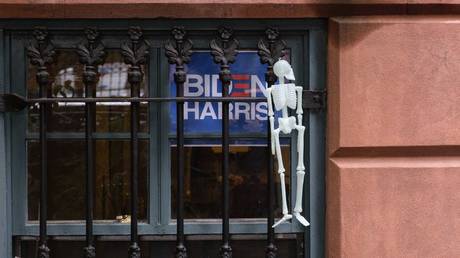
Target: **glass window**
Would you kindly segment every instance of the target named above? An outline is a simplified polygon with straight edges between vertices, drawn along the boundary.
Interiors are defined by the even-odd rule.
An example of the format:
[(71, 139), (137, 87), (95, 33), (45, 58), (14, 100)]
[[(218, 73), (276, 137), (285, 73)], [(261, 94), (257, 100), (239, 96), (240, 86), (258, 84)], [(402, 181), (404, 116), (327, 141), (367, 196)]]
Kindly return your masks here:
[[(176, 86), (173, 79), (175, 66), (168, 63), (163, 45), (170, 36), (170, 21), (149, 21), (143, 32), (150, 46), (148, 60), (142, 67), (143, 75), (140, 94), (145, 100), (140, 103), (139, 122), (139, 223), (138, 227), (143, 257), (169, 257), (174, 250), (176, 229), (177, 165), (176, 102), (156, 102), (156, 98), (176, 96)], [(127, 254), (131, 202), (130, 183), (131, 179), (130, 104), (119, 98), (130, 98), (130, 85), (127, 79), (130, 66), (125, 63), (120, 47), (121, 43), (129, 40), (125, 30), (107, 21), (102, 21), (98, 24), (107, 55), (103, 63), (97, 67), (96, 98), (117, 98), (118, 100), (96, 102), (94, 139), (95, 143), (94, 208), (94, 228), (98, 256), (118, 258)], [(47, 111), (48, 160), (47, 201), (49, 242), (53, 257), (81, 257), (81, 249), (84, 245), (86, 204), (86, 179), (85, 102), (50, 102)], [(230, 229), (234, 257), (263, 257), (266, 247), (268, 151), (267, 144), (267, 103), (236, 100), (230, 103)], [(190, 257), (214, 257), (219, 252), (222, 227), (221, 125), (222, 119), (222, 103), (185, 101), (185, 186), (184, 190), (186, 242)], [(21, 240), (22, 257), (34, 257), (39, 229), (40, 181), (39, 104), (29, 106), (24, 112), (11, 113), (11, 144), (12, 196), (14, 201), (13, 234)], [(232, 98), (266, 98), (265, 76), (267, 65), (261, 64), (257, 49), (258, 40), (264, 37), (265, 21), (228, 21), (235, 25), (235, 34), (240, 42), (240, 50), (235, 63), (230, 66), (232, 80), (229, 91)], [(77, 25), (68, 30), (62, 30), (63, 25), (50, 24), (49, 29), (52, 41), (56, 48), (55, 62), (47, 67), (51, 80), (46, 98), (86, 98), (83, 71), (75, 46), (82, 42), (84, 35)], [(221, 97), (220, 67), (214, 63), (209, 48), (209, 42), (216, 37), (217, 22), (197, 21), (188, 32), (194, 44), (194, 54), (185, 68), (187, 75), (184, 90), (185, 97)], [(309, 77), (317, 68), (309, 49), (318, 41), (310, 34), (312, 30), (322, 30), (325, 23), (286, 21), (280, 24), (283, 36), (289, 47), (285, 57), (294, 67), (298, 85), (308, 88), (315, 80)], [(35, 66), (30, 65), (25, 51), (31, 36), (22, 29), (9, 31), (11, 43), (11, 92), (32, 99), (39, 97)], [(305, 229), (294, 220), (276, 228), (278, 253), (279, 257), (301, 257), (306, 233)], [(295, 198), (293, 188), (296, 184), (295, 169), (297, 163), (296, 134), (280, 136), (284, 164), (289, 208)], [(275, 159), (273, 172), (275, 194), (274, 213), (276, 218), (281, 217), (281, 189)], [(307, 176), (305, 187), (305, 211), (309, 217), (310, 188)], [(310, 165), (307, 148), (306, 167)], [(308, 123), (308, 114), (304, 114), (304, 121)], [(307, 133), (306, 139), (315, 137)], [(127, 27), (129, 23), (119, 21)], [(274, 120), (281, 115), (277, 112)], [(93, 21), (80, 21), (89, 24)]]

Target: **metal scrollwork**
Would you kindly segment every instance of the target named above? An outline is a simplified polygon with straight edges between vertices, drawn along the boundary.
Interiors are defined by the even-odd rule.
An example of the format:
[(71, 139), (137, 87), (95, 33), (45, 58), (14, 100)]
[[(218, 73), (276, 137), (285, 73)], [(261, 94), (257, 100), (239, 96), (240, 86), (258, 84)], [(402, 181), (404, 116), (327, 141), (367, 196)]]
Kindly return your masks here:
[[(27, 55), (31, 64), (37, 67), (36, 79), (39, 85), (40, 97), (47, 97), (48, 88), (50, 80), (49, 79), (49, 73), (46, 66), (54, 62), (55, 50), (54, 45), (50, 42), (46, 28), (37, 27), (33, 32), (34, 40), (30, 42), (27, 48)], [(38, 251), (38, 258), (49, 258), (50, 250), (47, 245), (47, 237), (46, 230), (47, 226), (46, 215), (46, 200), (47, 196), (46, 189), (47, 178), (45, 154), (43, 152), (46, 148), (46, 112), (45, 114), (46, 104), (42, 103), (40, 106), (40, 142), (42, 151), (41, 156), (41, 174), (40, 209), (40, 233)]]
[[(141, 65), (146, 64), (149, 51), (149, 43), (143, 39), (143, 34), (140, 27), (132, 27), (127, 31), (131, 42), (126, 42), (121, 45), (122, 54), (124, 58), (124, 62), (130, 65), (128, 72), (128, 81), (131, 87), (131, 97), (139, 98), (140, 93), (140, 85), (143, 79), (143, 73)], [(139, 123), (139, 102), (133, 102), (131, 105), (131, 164), (132, 171), (131, 178), (131, 204), (138, 204), (138, 161), (138, 153), (139, 141), (137, 136)], [(137, 205), (131, 205), (131, 243), (129, 249), (129, 258), (140, 258), (140, 248), (137, 242), (138, 238), (137, 228), (138, 226), (137, 209)]]
[(96, 257), (96, 254), (95, 247), (91, 246), (89, 246), (84, 248), (84, 257), (87, 258), (92, 258)]
[[(185, 64), (191, 61), (193, 42), (186, 37), (186, 32), (183, 27), (174, 27), (171, 32), (173, 39), (165, 43), (165, 54), (170, 64), (175, 64), (174, 79), (177, 87), (176, 93), (177, 97), (183, 97), (184, 93), (183, 87), (186, 80)], [(178, 165), (177, 170), (178, 175), (177, 180), (178, 189), (177, 196), (177, 240), (175, 254), (175, 258), (188, 258), (187, 250), (184, 244), (184, 231), (183, 206), (184, 184), (182, 180), (184, 173), (184, 168)], [(177, 127), (177, 145), (178, 149), (177, 156), (178, 163), (184, 163), (184, 129), (183, 125), (184, 123), (183, 112), (184, 102), (177, 102), (177, 111), (176, 115)]]
[(193, 44), (191, 40), (186, 37), (186, 32), (183, 27), (175, 27), (172, 31), (172, 35), (175, 41), (169, 40), (165, 45), (166, 56), (168, 59), (168, 63), (176, 65), (176, 70), (174, 75), (176, 83), (184, 83), (186, 79), (186, 75), (184, 69), (184, 65), (191, 61), (192, 49)]
[(264, 257), (269, 258), (276, 258), (277, 256), (277, 249), (275, 245), (271, 243), (271, 244), (268, 245), (266, 249), (266, 256)]
[(97, 74), (97, 65), (102, 64), (106, 55), (105, 48), (102, 42), (98, 41), (99, 36), (99, 32), (94, 28), (86, 28), (85, 31), (86, 39), (87, 43), (82, 43), (77, 46), (77, 52), (80, 58), (80, 62), (85, 65), (85, 69), (83, 73), (83, 79), (85, 83), (96, 83), (98, 79)]
[[(218, 31), (218, 37), (210, 42), (211, 53), (215, 63), (220, 64), (220, 69), (219, 76), (222, 83), (222, 97), (228, 97), (232, 77), (229, 65), (235, 62), (239, 43), (233, 36), (233, 29), (226, 27), (221, 27)], [(229, 159), (228, 155), (229, 151), (229, 103), (227, 102), (222, 104), (222, 167), (222, 179), (223, 183), (222, 188), (223, 203), (222, 204), (223, 216), (222, 218), (223, 222), (221, 254), (222, 258), (232, 258), (232, 249), (229, 243), (230, 238), (229, 235), (229, 189), (228, 190)]]
[[(281, 36), (278, 29), (271, 27), (266, 29), (265, 34), (265, 38), (260, 39), (258, 43), (258, 54), (262, 64), (268, 64), (267, 70), (265, 73), (265, 79), (269, 87), (276, 82), (277, 78), (273, 71), (273, 64), (286, 54), (285, 50), (286, 48), (286, 42), (278, 38)], [(267, 243), (265, 258), (277, 258), (277, 249), (274, 243), (274, 231), (271, 227), (273, 220), (273, 213), (269, 208), (268, 223), (268, 245)], [(269, 166), (268, 185), (269, 191), (268, 198), (270, 205), (272, 205), (274, 196), (273, 181), (273, 175), (271, 170), (273, 169), (273, 162), (271, 154), (269, 154)], [(267, 136), (268, 146), (271, 146), (271, 137), (270, 128), (267, 128), (268, 134)]]
[(221, 247), (221, 257), (224, 258), (232, 258), (232, 249), (229, 245), (225, 245)]
[(186, 258), (188, 257), (187, 252), (187, 250), (185, 246), (180, 244), (176, 246), (176, 253), (175, 257), (178, 258)]
[(27, 55), (29, 59), (31, 64), (36, 66), (38, 70), (36, 76), (37, 81), (40, 87), (42, 86), (46, 87), (49, 83), (49, 73), (46, 66), (53, 63), (56, 52), (54, 46), (50, 40), (49, 41), (48, 32), (44, 27), (38, 27), (34, 30), (33, 35), (35, 40), (29, 43), (27, 47)]
[(276, 77), (273, 72), (273, 67), (274, 63), (284, 56), (285, 56), (286, 52), (286, 41), (279, 39), (280, 32), (275, 28), (271, 27), (265, 30), (266, 38), (259, 40), (258, 45), (258, 54), (260, 57), (261, 63), (268, 64), (266, 75), (266, 80), (269, 85), (271, 85), (276, 82)]
[(147, 57), (149, 53), (149, 45), (147, 41), (143, 40), (143, 35), (142, 31), (140, 27), (130, 27), (128, 33), (131, 40), (131, 43), (126, 42), (121, 45), (122, 54), (124, 58), (124, 62), (131, 65), (128, 72), (128, 80), (131, 85), (136, 85), (141, 83), (143, 77), (143, 73), (140, 66), (147, 62)]
[(225, 85), (230, 83), (231, 79), (231, 73), (230, 75), (229, 65), (235, 62), (238, 52), (237, 50), (239, 43), (233, 36), (233, 29), (226, 27), (221, 27), (218, 32), (219, 38), (213, 39), (210, 43), (211, 53), (214, 59), (214, 62), (220, 64), (221, 66), (220, 78)]

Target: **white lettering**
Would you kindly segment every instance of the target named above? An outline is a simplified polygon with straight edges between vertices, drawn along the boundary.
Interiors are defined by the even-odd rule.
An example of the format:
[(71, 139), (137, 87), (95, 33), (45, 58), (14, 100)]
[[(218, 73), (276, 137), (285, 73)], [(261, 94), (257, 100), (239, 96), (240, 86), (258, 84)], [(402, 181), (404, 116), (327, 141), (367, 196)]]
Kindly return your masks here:
[(212, 77), (212, 86), (211, 84), (212, 90), (212, 95), (210, 96), (216, 97), (220, 97), (222, 96), (221, 92), (218, 92), (218, 85), (219, 75), (213, 74)]
[(217, 117), (211, 102), (206, 102), (204, 106), (203, 110), (200, 116), (200, 120), (202, 120), (206, 118), (208, 116), (212, 118), (212, 119), (216, 119)]
[[(199, 102), (195, 102), (191, 103), (189, 102), (185, 102), (184, 105), (184, 118), (185, 120), (189, 119), (189, 113), (192, 113), (194, 117), (195, 120), (197, 120), (199, 116)], [(190, 109), (189, 105), (193, 105), (192, 109), (191, 107)]]
[[(198, 97), (202, 95), (203, 93), (203, 79), (200, 75), (194, 74), (189, 74), (185, 83), (184, 84), (184, 91), (185, 89), (184, 95), (190, 97)], [(196, 90), (191, 90), (193, 88)]]
[(249, 111), (250, 107), (249, 103), (236, 102), (235, 105), (235, 113), (234, 115), (235, 119), (240, 119), (240, 114), (243, 114), (245, 120), (249, 120), (250, 118)]
[(266, 88), (266, 87), (262, 82), (257, 75), (251, 75), (251, 97), (256, 97), (258, 89), (263, 93), (264, 97), (267, 97)]
[[(261, 102), (262, 103), (257, 103), (256, 108), (257, 112), (256, 117), (257, 119), (263, 121), (267, 120), (267, 107), (268, 107), (267, 103)], [(263, 115), (265, 116), (262, 116)]]
[(211, 96), (211, 92), (210, 87), (211, 87), (211, 83), (210, 79), (211, 75), (207, 74), (205, 74), (204, 77), (204, 89), (205, 97), (209, 97)]

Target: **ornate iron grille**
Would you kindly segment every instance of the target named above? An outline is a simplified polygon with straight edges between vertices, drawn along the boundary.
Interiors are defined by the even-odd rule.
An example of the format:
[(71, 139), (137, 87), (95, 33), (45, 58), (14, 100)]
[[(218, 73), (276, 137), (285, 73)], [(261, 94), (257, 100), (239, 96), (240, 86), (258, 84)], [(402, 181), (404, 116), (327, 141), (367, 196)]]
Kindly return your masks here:
[[(96, 253), (94, 232), (93, 197), (95, 166), (95, 121), (96, 103), (112, 102), (128, 102), (130, 106), (130, 153), (131, 157), (130, 204), (130, 242), (128, 253), (130, 258), (141, 257), (138, 228), (138, 183), (139, 161), (139, 106), (141, 102), (155, 103), (176, 102), (177, 174), (176, 214), (177, 220), (175, 257), (188, 257), (184, 231), (184, 103), (188, 101), (222, 103), (222, 151), (221, 155), (222, 163), (221, 171), (222, 183), (222, 227), (220, 257), (232, 257), (232, 248), (230, 239), (229, 192), (229, 121), (229, 103), (234, 102), (266, 102), (266, 98), (256, 97), (229, 97), (229, 89), (232, 77), (231, 64), (235, 61), (240, 46), (236, 36), (230, 27), (220, 27), (215, 38), (208, 43), (214, 62), (220, 66), (219, 80), (222, 84), (222, 97), (184, 97), (184, 86), (187, 74), (184, 66), (191, 60), (194, 49), (193, 44), (183, 27), (173, 27), (169, 40), (164, 43), (164, 53), (169, 63), (175, 65), (174, 78), (177, 88), (175, 97), (140, 97), (140, 85), (146, 73), (142, 65), (146, 63), (150, 47), (140, 27), (130, 27), (128, 31), (129, 40), (121, 44), (120, 48), (125, 63), (129, 66), (127, 74), (131, 93), (130, 97), (96, 97), (96, 86), (99, 74), (97, 66), (103, 63), (107, 50), (100, 39), (105, 36), (94, 28), (86, 28), (82, 34), (83, 42), (73, 49), (77, 52), (84, 69), (82, 78), (85, 88), (85, 97), (66, 98), (62, 97), (50, 97), (50, 76), (48, 68), (54, 62), (55, 48), (49, 37), (53, 36), (44, 28), (36, 28), (33, 33), (33, 38), (27, 48), (27, 55), (31, 64), (36, 67), (36, 78), (40, 91), (39, 98), (26, 98), (12, 94), (2, 96), (2, 111), (16, 111), (31, 105), (39, 105), (40, 183), (39, 236), (39, 244), (37, 248), (37, 258), (51, 258), (48, 242), (47, 225), (47, 193), (48, 147), (47, 128), (50, 105), (54, 103), (84, 103), (86, 155), (85, 187), (86, 197), (85, 201), (86, 209), (85, 217), (86, 235), (86, 243), (82, 251), (83, 257), (96, 258)], [(273, 65), (278, 59), (283, 57), (288, 46), (276, 28), (271, 27), (265, 30), (256, 47), (261, 64), (268, 64), (265, 76), (268, 88), (276, 82), (276, 77), (273, 71)], [(266, 199), (267, 197), (266, 250), (265, 257), (277, 257), (277, 248), (274, 229), (270, 226), (274, 223), (275, 186), (272, 154), (267, 150), (268, 160)], [(304, 91), (304, 109), (321, 109), (324, 105), (324, 93), (320, 91)], [(267, 149), (271, 146), (270, 131), (267, 127)]]

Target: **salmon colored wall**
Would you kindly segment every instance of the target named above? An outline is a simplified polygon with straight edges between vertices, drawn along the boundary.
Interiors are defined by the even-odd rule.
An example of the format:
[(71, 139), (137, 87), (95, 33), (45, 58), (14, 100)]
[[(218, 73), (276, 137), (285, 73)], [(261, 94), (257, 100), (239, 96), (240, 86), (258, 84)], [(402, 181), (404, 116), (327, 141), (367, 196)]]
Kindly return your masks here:
[(328, 149), (326, 231), (326, 241), (327, 257), (460, 257), (460, 43), (460, 17), (431, 17), (425, 16), (401, 17), (361, 17), (332, 19), (329, 26), (328, 81)]
[(460, 0), (218, 0), (91, 0), (0, 0), (0, 18), (301, 18), (312, 17), (328, 17), (348, 15), (417, 14), (460, 14)]

